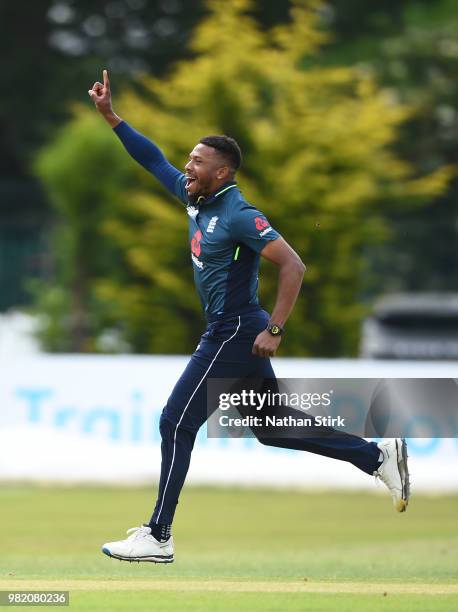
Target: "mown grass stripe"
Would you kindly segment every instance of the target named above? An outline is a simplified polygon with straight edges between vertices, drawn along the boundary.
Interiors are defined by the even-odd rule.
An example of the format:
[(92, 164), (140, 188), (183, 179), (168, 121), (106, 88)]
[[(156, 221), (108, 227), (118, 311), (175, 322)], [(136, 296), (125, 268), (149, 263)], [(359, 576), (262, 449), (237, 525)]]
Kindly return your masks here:
[(325, 593), (374, 594), (378, 593), (397, 594), (444, 595), (458, 594), (458, 584), (420, 583), (393, 583), (353, 582), (282, 582), (270, 581), (178, 580), (162, 580), (160, 575), (154, 575), (154, 566), (150, 581), (132, 579), (128, 580), (0, 580), (0, 589), (5, 590), (47, 590), (122, 591), (129, 590), (136, 591), (140, 590), (149, 591), (174, 591), (178, 592), (189, 591), (237, 592), (292, 593), (296, 592), (307, 593)]

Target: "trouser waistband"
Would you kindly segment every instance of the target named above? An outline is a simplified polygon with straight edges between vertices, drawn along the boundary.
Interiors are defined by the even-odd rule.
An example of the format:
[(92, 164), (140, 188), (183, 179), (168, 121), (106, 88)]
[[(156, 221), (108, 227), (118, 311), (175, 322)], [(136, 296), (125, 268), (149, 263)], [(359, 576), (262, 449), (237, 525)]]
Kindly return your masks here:
[(262, 309), (259, 304), (251, 304), (233, 311), (225, 312), (220, 314), (208, 315), (207, 318), (207, 322), (210, 323), (235, 317), (239, 315), (252, 313), (261, 311)]

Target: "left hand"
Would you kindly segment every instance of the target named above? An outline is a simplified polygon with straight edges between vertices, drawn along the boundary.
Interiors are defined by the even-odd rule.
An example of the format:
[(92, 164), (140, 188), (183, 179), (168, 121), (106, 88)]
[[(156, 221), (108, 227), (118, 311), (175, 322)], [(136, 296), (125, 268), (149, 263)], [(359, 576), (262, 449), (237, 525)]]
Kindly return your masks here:
[(113, 114), (111, 91), (109, 79), (107, 70), (103, 70), (103, 85), (99, 82), (95, 82), (92, 89), (88, 90), (88, 93), (91, 99), (94, 103), (98, 111), (104, 116)]
[(272, 336), (267, 330), (263, 330), (256, 338), (252, 350), (252, 354), (257, 355), (261, 357), (270, 357), (274, 356), (277, 349), (280, 344), (281, 340), (281, 336)]

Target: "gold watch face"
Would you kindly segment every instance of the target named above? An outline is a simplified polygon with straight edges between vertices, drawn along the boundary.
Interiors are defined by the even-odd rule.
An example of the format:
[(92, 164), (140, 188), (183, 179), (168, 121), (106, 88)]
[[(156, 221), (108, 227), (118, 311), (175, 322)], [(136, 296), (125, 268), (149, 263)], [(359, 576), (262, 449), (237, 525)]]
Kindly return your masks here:
[(270, 330), (273, 335), (277, 335), (280, 334), (281, 330), (280, 329), (277, 325), (272, 325), (270, 329)]

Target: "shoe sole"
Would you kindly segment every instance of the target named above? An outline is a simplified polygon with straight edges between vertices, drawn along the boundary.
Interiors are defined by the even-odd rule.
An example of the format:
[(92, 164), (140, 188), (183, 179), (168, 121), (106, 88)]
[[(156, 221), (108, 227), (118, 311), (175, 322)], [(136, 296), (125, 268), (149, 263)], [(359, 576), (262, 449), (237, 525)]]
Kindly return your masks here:
[(397, 438), (396, 440), (397, 464), (402, 486), (402, 498), (396, 503), (396, 510), (399, 512), (406, 512), (407, 507), (410, 496), (410, 483), (408, 467), (408, 463), (407, 444), (405, 438), (400, 438), (400, 444)]
[(113, 554), (111, 552), (108, 548), (102, 548), (102, 552), (109, 557), (117, 559), (121, 561), (136, 562), (166, 563), (170, 563), (174, 562), (174, 556), (172, 555), (157, 556), (135, 557), (125, 557)]

